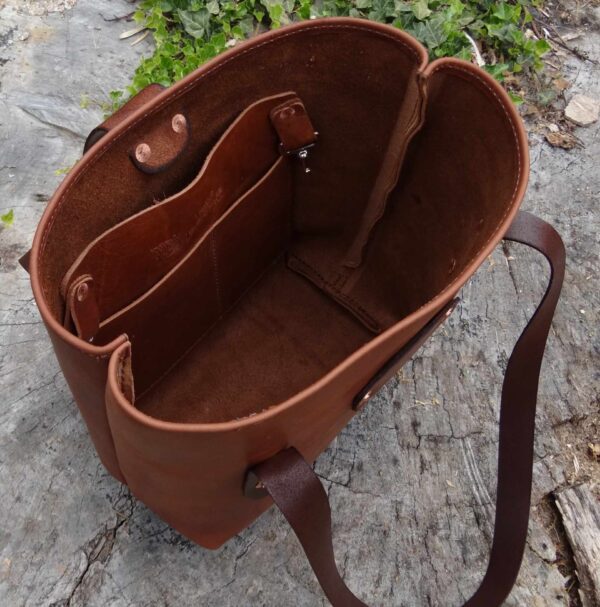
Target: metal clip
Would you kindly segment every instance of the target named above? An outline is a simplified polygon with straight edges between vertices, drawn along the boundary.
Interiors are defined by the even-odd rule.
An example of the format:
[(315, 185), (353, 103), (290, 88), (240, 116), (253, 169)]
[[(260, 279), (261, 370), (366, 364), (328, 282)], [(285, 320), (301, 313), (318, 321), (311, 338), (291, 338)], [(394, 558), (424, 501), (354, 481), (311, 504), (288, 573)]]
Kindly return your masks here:
[(311, 168), (307, 166), (307, 161), (309, 153), (308, 150), (312, 148), (316, 145), (316, 140), (318, 137), (319, 133), (315, 131), (315, 141), (302, 147), (290, 150), (285, 150), (281, 142), (279, 146), (279, 150), (281, 154), (287, 156), (294, 155), (300, 160), (303, 170), (305, 174), (311, 173)]
[(308, 150), (306, 149), (302, 149), (297, 155), (298, 159), (300, 160), (303, 168), (304, 173), (306, 174), (311, 172), (311, 169), (307, 166)]

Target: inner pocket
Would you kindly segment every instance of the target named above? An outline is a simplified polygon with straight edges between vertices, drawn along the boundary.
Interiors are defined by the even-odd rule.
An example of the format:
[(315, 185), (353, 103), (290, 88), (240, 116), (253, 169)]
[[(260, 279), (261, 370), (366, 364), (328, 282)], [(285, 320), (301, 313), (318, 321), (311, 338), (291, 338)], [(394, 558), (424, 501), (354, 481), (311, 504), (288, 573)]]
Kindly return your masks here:
[(81, 335), (76, 308), (79, 301), (70, 293), (81, 284), (82, 278), (94, 286), (94, 314), (99, 322), (111, 316), (139, 297), (154, 285), (186, 255), (190, 249), (241, 195), (260, 180), (280, 155), (278, 150), (279, 138), (270, 121), (270, 111), (296, 99), (295, 94), (290, 92), (264, 98), (250, 105), (228, 128), (211, 151), (195, 179), (181, 191), (117, 224), (90, 243), (77, 258), (65, 275), (61, 287), (62, 294), (67, 303), (65, 324), (69, 325), (72, 318), (79, 335), (87, 339), (96, 335)]
[(228, 210), (202, 237), (187, 255), (162, 279), (143, 295), (101, 323), (96, 339), (96, 343), (106, 343), (123, 333), (127, 334), (132, 344), (133, 367), (137, 390), (141, 393), (172, 367), (235, 303), (285, 249), (289, 238), (292, 195), (290, 166), (288, 158), (280, 157), (262, 179), (231, 206)]

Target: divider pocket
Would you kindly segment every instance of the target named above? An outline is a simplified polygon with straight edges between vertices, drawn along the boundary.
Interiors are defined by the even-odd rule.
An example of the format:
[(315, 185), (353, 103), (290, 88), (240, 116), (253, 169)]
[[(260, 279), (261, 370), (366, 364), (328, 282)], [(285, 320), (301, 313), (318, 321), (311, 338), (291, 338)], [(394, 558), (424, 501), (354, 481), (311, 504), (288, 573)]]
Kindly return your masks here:
[[(170, 271), (241, 195), (258, 182), (279, 156), (279, 137), (270, 120), (270, 111), (284, 103), (296, 99), (295, 93), (288, 92), (261, 99), (242, 112), (221, 137), (208, 156), (196, 178), (180, 192), (142, 211), (113, 227), (91, 242), (72, 265), (62, 281), (61, 292), (67, 304), (66, 326), (70, 326), (72, 315), (78, 334), (85, 339), (93, 338), (98, 323), (114, 314), (142, 295)], [(82, 335), (72, 304), (79, 305), (74, 293), (83, 278), (87, 279), (87, 285), (93, 285), (95, 327), (91, 327), (86, 336)]]
[(139, 298), (101, 323), (95, 342), (100, 344), (105, 343), (126, 332), (132, 344), (132, 360), (137, 392), (142, 393), (165, 374), (239, 299), (243, 294), (284, 251), (288, 245), (291, 229), (292, 183), (289, 159), (280, 156), (263, 178), (231, 206), (225, 213), (197, 242), (189, 253), (157, 283)]

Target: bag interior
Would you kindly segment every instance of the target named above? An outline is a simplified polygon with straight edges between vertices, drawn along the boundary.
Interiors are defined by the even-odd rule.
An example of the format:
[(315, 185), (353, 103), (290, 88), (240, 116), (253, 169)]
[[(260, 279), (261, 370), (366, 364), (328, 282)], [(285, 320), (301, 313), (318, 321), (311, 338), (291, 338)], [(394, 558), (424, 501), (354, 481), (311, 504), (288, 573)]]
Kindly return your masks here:
[[(319, 137), (306, 159), (310, 174), (296, 156), (281, 155), (274, 146), (269, 162), (260, 161), (251, 177), (240, 182), (234, 169), (222, 172), (232, 194), (203, 224), (190, 220), (197, 228), (179, 227), (156, 211), (169, 238), (177, 230), (184, 235), (178, 258), (155, 255), (139, 271), (126, 247), (106, 246), (101, 257), (103, 276), (119, 275), (106, 299), (93, 345), (104, 345), (125, 332), (131, 343), (136, 408), (158, 419), (188, 423), (213, 423), (248, 417), (280, 403), (319, 379), (360, 347), (440, 294), (483, 249), (512, 207), (521, 176), (519, 147), (511, 117), (493, 89), (473, 72), (447, 63), (422, 78), (423, 52), (401, 39), (372, 29), (330, 27), (303, 31), (303, 35), (275, 38), (218, 66), (109, 143), (96, 149), (72, 175), (43, 237), (39, 261), (40, 281), (47, 304), (60, 323), (65, 319), (64, 279), (85, 249), (121, 224), (184, 194), (194, 183), (222, 135), (249, 106), (266, 97), (293, 91), (302, 101)], [(185, 151), (163, 170), (148, 175), (130, 161), (130, 151), (176, 113), (184, 114), (191, 128)], [(398, 167), (391, 188), (376, 196), (385, 166)], [(202, 195), (188, 197), (199, 218), (213, 203)], [(133, 230), (128, 240), (132, 251), (145, 251), (142, 237)], [(98, 298), (109, 280), (95, 275)]]

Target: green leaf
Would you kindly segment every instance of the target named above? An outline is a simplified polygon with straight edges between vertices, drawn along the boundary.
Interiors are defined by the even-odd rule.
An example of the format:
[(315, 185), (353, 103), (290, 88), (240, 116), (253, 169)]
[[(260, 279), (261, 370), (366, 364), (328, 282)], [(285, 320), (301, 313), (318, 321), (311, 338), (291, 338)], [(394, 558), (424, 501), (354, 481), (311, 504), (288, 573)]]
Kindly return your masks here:
[(189, 11), (179, 10), (178, 13), (180, 19), (186, 32), (191, 36), (198, 39), (208, 39), (210, 35), (210, 13), (205, 8), (197, 11)]
[(82, 94), (80, 98), (80, 104), (79, 104), (81, 109), (88, 109), (90, 105), (91, 101), (88, 95), (84, 94)]
[(504, 78), (504, 74), (510, 69), (510, 65), (506, 63), (499, 63), (492, 65), (486, 65), (484, 69), (497, 80), (501, 82)]
[(212, 0), (208, 2), (207, 1), (206, 8), (210, 14), (214, 15), (218, 15), (220, 11), (220, 8), (218, 0)]
[(545, 54), (551, 50), (551, 46), (550, 45), (546, 40), (540, 39), (535, 41), (535, 51), (538, 57), (540, 57)]
[(447, 35), (444, 28), (444, 19), (442, 15), (436, 14), (435, 16), (423, 22), (418, 22), (414, 24), (413, 31), (414, 35), (430, 49), (430, 51), (435, 49), (445, 42), (448, 36)]
[(508, 91), (509, 96), (514, 103), (518, 106), (524, 103), (524, 101), (523, 97), (511, 91)]
[(417, 19), (422, 21), (431, 15), (432, 11), (428, 8), (428, 4), (427, 0), (416, 0), (412, 2), (411, 8), (413, 13)]
[(8, 227), (12, 225), (14, 220), (14, 213), (13, 209), (11, 209), (6, 213), (0, 216), (0, 220), (4, 225)]

